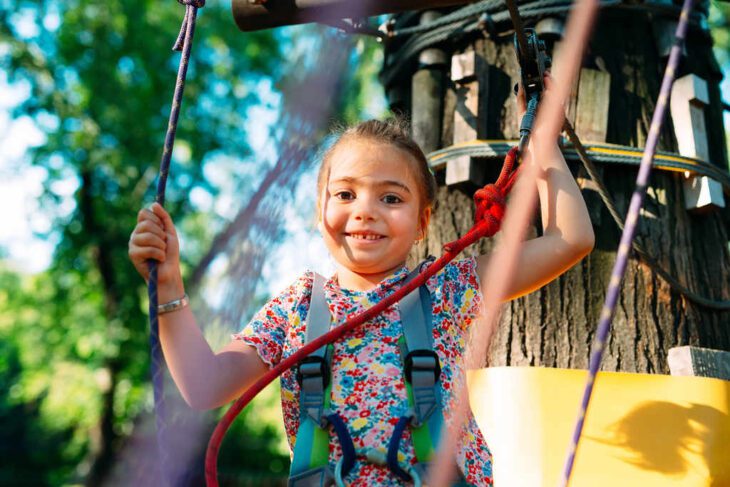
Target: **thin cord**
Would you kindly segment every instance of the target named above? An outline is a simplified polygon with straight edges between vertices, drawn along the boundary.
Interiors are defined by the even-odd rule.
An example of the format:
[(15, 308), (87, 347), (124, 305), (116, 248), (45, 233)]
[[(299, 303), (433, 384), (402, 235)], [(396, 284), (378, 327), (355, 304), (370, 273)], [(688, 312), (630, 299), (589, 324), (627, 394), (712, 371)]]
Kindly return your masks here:
[(675, 34), (676, 38), (668, 60), (655, 110), (651, 122), (644, 153), (637, 177), (635, 190), (632, 197), (621, 238), (605, 301), (602, 310), (590, 360), (590, 366), (582, 401), (565, 464), (560, 486), (564, 487), (568, 485), (572, 472), (577, 448), (579, 443), (596, 376), (601, 362), (618, 298), (623, 277), (625, 273), (630, 252), (651, 169), (653, 157), (655, 152), (669, 97), (679, 61), (682, 47), (686, 35), (689, 14), (694, 0), (685, 0)]

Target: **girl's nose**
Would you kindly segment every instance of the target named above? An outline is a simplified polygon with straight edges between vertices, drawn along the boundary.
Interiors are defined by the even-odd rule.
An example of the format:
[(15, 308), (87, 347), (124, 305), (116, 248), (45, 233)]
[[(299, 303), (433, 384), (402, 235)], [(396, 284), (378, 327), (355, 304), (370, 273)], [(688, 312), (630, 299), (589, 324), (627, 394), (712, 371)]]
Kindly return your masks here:
[(376, 211), (375, 203), (368, 198), (359, 198), (354, 206), (352, 215), (355, 219), (360, 220), (374, 220), (376, 216)]

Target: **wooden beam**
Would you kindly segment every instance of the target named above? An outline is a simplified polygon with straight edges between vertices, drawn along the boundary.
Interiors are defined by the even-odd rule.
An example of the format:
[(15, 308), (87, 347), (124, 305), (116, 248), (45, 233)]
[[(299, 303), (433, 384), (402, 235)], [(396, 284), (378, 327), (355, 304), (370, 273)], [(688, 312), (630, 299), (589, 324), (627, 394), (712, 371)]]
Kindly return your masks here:
[[(446, 64), (446, 55), (443, 50), (435, 48), (429, 48), (422, 51), (419, 55), (419, 68), (412, 77), (411, 100), (411, 121), (412, 137), (419, 145), (423, 151), (427, 154), (441, 147), (441, 132), (443, 104), (443, 95)], [(443, 14), (433, 11), (428, 11), (421, 14), (420, 24), (425, 24), (434, 21)]]
[(235, 22), (241, 31), (253, 31), (288, 25), (335, 20), (346, 18), (360, 18), (412, 10), (432, 9), (469, 3), (467, 0), (375, 0), (371, 1), (351, 0), (283, 0), (232, 0), (232, 10)]

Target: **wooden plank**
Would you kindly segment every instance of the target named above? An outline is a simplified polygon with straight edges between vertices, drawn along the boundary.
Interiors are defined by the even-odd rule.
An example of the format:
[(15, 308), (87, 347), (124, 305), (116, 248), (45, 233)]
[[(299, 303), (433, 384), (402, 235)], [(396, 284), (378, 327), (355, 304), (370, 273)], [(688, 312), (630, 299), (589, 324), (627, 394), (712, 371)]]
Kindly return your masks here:
[[(455, 85), (456, 102), (453, 119), (453, 144), (472, 141), (478, 138), (480, 91), (480, 83), (476, 81), (478, 65), (476, 51), (470, 47), (466, 51), (452, 55), (451, 75)], [(463, 156), (447, 162), (445, 180), (447, 186), (464, 183), (481, 184), (483, 173), (474, 159), (468, 156)]]
[(470, 49), (462, 53), (457, 53), (452, 56), (451, 69), (451, 79), (456, 83), (462, 84), (470, 82), (476, 79), (476, 53), (474, 49)]
[(671, 375), (676, 376), (692, 376), (716, 378), (726, 380), (730, 380), (730, 352), (690, 346), (676, 347), (670, 348), (668, 352), (668, 361)]
[(672, 88), (670, 107), (675, 134), (677, 140), (679, 153), (684, 156), (695, 158), (708, 162), (709, 158), (707, 139), (707, 132), (704, 117), (704, 108), (709, 102), (709, 98), (706, 81), (698, 76), (690, 74), (676, 80)]
[[(709, 148), (705, 118), (705, 109), (709, 102), (708, 86), (705, 80), (694, 74), (690, 74), (676, 80), (672, 89), (670, 109), (679, 151), (681, 155), (698, 159), (709, 162)], [(687, 176), (684, 183), (685, 209), (704, 211), (714, 208), (721, 208), (725, 206), (724, 197), (720, 183), (705, 176)]]
[(579, 138), (584, 142), (605, 142), (607, 133), (610, 93), (610, 74), (604, 71), (583, 68), (574, 83), (569, 99), (566, 105), (566, 117), (572, 124)]
[(610, 77), (609, 73), (597, 70), (582, 68), (579, 79), (577, 104), (574, 128), (583, 142), (605, 142), (607, 133), (610, 91)]

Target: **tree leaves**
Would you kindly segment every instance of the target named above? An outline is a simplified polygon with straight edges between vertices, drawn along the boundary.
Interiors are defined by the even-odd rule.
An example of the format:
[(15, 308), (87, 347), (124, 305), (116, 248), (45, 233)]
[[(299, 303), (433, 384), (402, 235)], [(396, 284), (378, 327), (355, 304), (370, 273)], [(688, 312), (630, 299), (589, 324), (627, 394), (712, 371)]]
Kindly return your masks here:
[[(13, 115), (30, 117), (45, 134), (45, 143), (29, 150), (29, 163), (45, 170), (43, 211), (52, 217), (52, 226), (45, 236), (58, 242), (50, 269), (36, 276), (22, 277), (0, 266), (0, 328), (5, 338), (0, 366), (0, 384), (12, 384), (0, 402), (0, 423), (18, 418), (15, 428), (1, 429), (0, 449), (18, 443), (15, 470), (38, 485), (80, 481), (92, 483), (102, 480), (119, 449), (120, 439), (133, 432), (141, 414), (150, 414), (149, 351), (144, 285), (128, 261), (126, 248), (138, 208), (151, 202), (179, 56), (170, 51), (184, 12), (178, 2), (75, 0), (64, 2), (25, 0), (10, 8), (0, 1), (0, 65), (11, 82), (28, 84), (30, 96), (20, 101)], [(323, 134), (324, 125), (312, 126), (311, 111), (355, 119), (373, 97), (375, 44), (359, 40), (359, 56), (345, 55), (346, 75), (325, 93), (315, 57), (303, 47), (328, 41), (322, 28), (308, 27), (242, 34), (235, 28), (225, 2), (210, 2), (200, 13), (172, 164), (167, 204), (192, 252), (183, 253), (184, 269), (196, 268), (218, 231), (229, 226), (233, 217), (249, 208), (255, 226), (265, 215), (280, 219), (274, 192), (260, 209), (246, 202), (269, 173), (278, 195), (287, 195), (306, 166), (297, 167), (297, 157), (313, 155), (315, 139)], [(285, 470), (287, 459), (269, 417), (265, 427), (253, 430), (243, 421), (229, 461), (236, 468)], [(253, 115), (273, 112), (279, 124), (262, 131), (282, 144), (270, 152), (281, 162), (253, 155), (250, 136), (264, 124)], [(223, 161), (236, 161), (225, 171), (226, 185), (237, 192), (235, 206), (225, 214), (199, 202), (216, 198), (222, 189), (211, 176), (224, 168)], [(254, 238), (274, 244), (285, 233), (278, 222), (270, 233), (254, 230)], [(0, 470), (0, 482), (14, 483), (12, 473)], [(199, 450), (207, 438), (189, 438)], [(270, 408), (276, 391), (261, 400)], [(254, 295), (255, 280), (242, 287)], [(239, 455), (253, 448), (259, 455)], [(249, 303), (261, 304), (258, 296)]]

